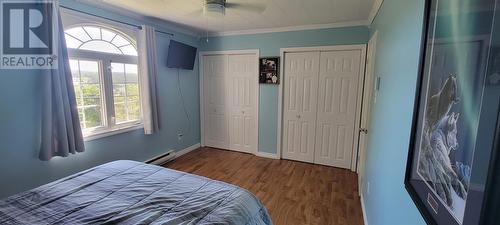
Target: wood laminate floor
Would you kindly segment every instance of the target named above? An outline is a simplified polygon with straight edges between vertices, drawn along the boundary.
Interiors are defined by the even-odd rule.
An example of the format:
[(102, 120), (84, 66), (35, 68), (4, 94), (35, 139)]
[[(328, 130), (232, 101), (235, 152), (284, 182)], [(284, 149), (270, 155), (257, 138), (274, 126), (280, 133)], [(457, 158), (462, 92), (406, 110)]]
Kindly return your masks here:
[(276, 160), (258, 157), (253, 155), (211, 148), (202, 148), (179, 157), (175, 160), (164, 165), (165, 167), (207, 177), (240, 186), (254, 193), (264, 204), (267, 208), (275, 225), (305, 225), (309, 224), (314, 225), (363, 225), (362, 211), (357, 189), (357, 175), (347, 170), (286, 160)]

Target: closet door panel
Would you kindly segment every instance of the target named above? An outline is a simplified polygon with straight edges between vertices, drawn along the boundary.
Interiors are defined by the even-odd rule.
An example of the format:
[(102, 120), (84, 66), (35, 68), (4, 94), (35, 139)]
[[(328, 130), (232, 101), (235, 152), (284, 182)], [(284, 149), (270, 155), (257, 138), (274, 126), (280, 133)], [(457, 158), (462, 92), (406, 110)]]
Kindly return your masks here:
[(350, 168), (352, 155), (354, 150), (354, 136), (356, 120), (359, 78), (361, 79), (360, 63), (361, 63), (361, 50), (350, 50), (348, 51), (335, 51), (321, 52), (318, 95), (316, 140), (315, 163), (320, 164), (344, 168)]
[(308, 162), (313, 162), (314, 158), (315, 137), (316, 127), (317, 95), (319, 67), (319, 52), (302, 52), (300, 53), (287, 53), (285, 56), (285, 74), (284, 91), (285, 95), (284, 99), (283, 126), (283, 158)]
[(205, 145), (210, 147), (223, 148), (229, 148), (228, 122), (226, 108), (227, 95), (226, 90), (227, 57), (223, 55), (210, 55), (208, 56), (204, 56), (203, 60), (204, 68), (203, 66), (204, 83), (203, 81), (204, 89), (204, 118), (205, 124), (204, 131)]
[(251, 54), (243, 55), (228, 55), (228, 73), (227, 77), (228, 89), (228, 96), (229, 130), (230, 149), (238, 151), (251, 153), (257, 151), (257, 128), (255, 124), (257, 123), (257, 107), (258, 101), (257, 97), (258, 91), (258, 78), (257, 63), (255, 55)]

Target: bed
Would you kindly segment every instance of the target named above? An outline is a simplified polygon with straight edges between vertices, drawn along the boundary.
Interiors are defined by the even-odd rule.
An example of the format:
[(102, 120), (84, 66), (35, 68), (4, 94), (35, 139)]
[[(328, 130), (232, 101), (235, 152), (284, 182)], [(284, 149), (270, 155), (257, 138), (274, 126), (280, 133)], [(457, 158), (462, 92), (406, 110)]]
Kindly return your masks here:
[(42, 186), (32, 190), (21, 193), (0, 201), (0, 224), (228, 224), (251, 225), (268, 225), (272, 224), (271, 220), (266, 209), (256, 197), (246, 190), (236, 186), (222, 182), (191, 174), (133, 161), (114, 161), (70, 176)]

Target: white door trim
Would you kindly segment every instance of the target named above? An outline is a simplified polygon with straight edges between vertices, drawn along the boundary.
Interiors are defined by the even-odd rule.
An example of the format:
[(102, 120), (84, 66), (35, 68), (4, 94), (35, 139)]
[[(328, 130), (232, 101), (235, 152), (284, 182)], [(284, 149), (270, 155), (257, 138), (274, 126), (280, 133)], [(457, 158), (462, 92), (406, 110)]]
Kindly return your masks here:
[[(361, 127), (364, 124), (360, 124), (360, 128), (368, 129), (369, 134), (371, 131), (370, 127), (369, 127), (373, 102), (373, 96), (375, 76), (375, 61), (378, 36), (378, 31), (375, 31), (371, 37), (368, 44), (367, 48), (367, 52), (366, 65), (370, 67), (366, 67), (363, 98), (361, 111), (362, 110), (361, 120), (365, 121), (365, 127)], [(358, 142), (363, 147), (358, 147), (358, 159), (356, 171), (358, 174), (358, 188), (360, 195), (362, 192), (362, 187), (365, 177), (365, 171), (367, 147), (367, 139), (365, 139), (365, 143), (361, 143), (361, 137)]]
[(241, 55), (246, 54), (251, 55), (255, 55), (255, 65), (256, 69), (255, 80), (256, 89), (255, 98), (257, 102), (255, 107), (256, 113), (255, 130), (256, 134), (256, 148), (251, 153), (255, 155), (258, 153), (258, 141), (259, 119), (259, 95), (260, 91), (259, 80), (259, 65), (260, 49), (245, 49), (243, 50), (238, 50), (216, 51), (203, 51), (199, 52), (199, 79), (200, 101), (200, 132), (201, 146), (204, 147), (205, 145), (205, 136), (204, 105), (204, 70), (204, 64), (203, 60), (204, 56), (213, 55)]
[[(361, 61), (360, 72), (363, 79), (359, 79), (359, 87), (363, 87), (364, 76), (365, 74), (366, 48), (366, 44), (360, 44), (358, 45), (343, 45), (327, 46), (305, 47), (283, 48), (280, 49), (280, 72), (281, 82), (279, 86), (278, 105), (278, 117), (277, 140), (277, 154), (279, 158), (282, 158), (282, 140), (283, 106), (283, 91), (285, 79), (284, 74), (284, 70), (285, 54), (295, 52), (322, 51), (330, 51), (353, 50), (361, 50)], [(357, 151), (358, 147), (359, 133), (358, 131), (360, 123), (361, 107), (361, 103), (363, 88), (359, 88), (358, 93), (357, 108), (356, 119), (356, 123), (355, 127), (356, 131), (354, 134), (353, 153), (351, 160), (351, 171), (355, 172), (356, 170)]]

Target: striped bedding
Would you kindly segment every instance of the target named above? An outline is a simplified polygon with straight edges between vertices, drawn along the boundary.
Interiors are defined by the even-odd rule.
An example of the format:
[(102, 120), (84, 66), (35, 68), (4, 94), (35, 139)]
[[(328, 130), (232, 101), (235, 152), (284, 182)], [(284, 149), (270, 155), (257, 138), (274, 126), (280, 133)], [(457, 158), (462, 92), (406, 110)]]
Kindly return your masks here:
[(191, 174), (172, 170), (157, 166), (131, 161), (116, 161), (90, 169), (0, 201), (0, 224), (229, 224), (252, 225), (268, 225), (272, 224), (271, 220), (266, 209), (256, 197), (246, 190), (236, 186)]

